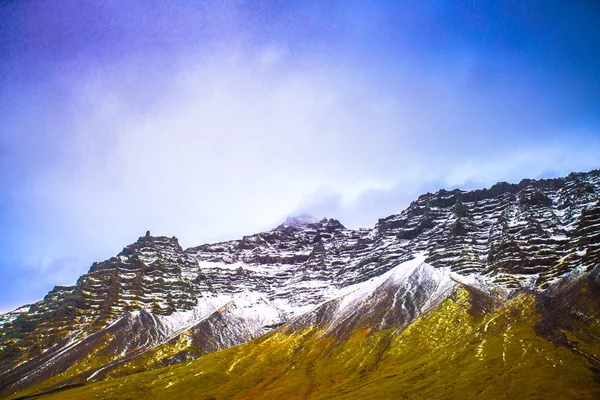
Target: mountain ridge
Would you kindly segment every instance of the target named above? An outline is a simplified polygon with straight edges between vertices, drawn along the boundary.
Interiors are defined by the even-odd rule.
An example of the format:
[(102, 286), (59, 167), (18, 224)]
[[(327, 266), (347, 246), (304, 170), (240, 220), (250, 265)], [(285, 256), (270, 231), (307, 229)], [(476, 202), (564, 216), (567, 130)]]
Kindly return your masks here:
[[(292, 218), (272, 230), (227, 241), (182, 249), (175, 237), (151, 236), (149, 232), (108, 260), (97, 262), (72, 286), (57, 286), (41, 301), (0, 316), (0, 392), (0, 396), (45, 383), (47, 387), (100, 379), (119, 371), (157, 368), (199, 358), (207, 354), (254, 340), (273, 330), (325, 329), (325, 333), (345, 340), (363, 327), (375, 331), (393, 328), (401, 331), (445, 300), (451, 289), (436, 298), (436, 285), (468, 286), (483, 308), (523, 293), (551, 293), (566, 280), (574, 280), (594, 269), (600, 261), (600, 170), (573, 174), (563, 178), (521, 181), (517, 184), (501, 183), (476, 191), (444, 190), (421, 195), (402, 212), (380, 219), (372, 229), (348, 229), (335, 219)], [(416, 262), (417, 275), (370, 290), (369, 283), (393, 275), (399, 267), (406, 268)], [(368, 293), (353, 303), (356, 311), (348, 314), (340, 306), (352, 293), (353, 286)], [(114, 331), (115, 326), (123, 327), (124, 333)], [(122, 341), (133, 344), (123, 348)]]

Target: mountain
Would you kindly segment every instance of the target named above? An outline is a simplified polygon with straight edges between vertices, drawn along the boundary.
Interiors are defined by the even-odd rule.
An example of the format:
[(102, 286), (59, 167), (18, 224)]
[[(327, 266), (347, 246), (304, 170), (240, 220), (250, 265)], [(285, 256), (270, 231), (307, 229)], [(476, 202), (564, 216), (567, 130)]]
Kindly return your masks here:
[(283, 396), (305, 398), (491, 397), (550, 397), (559, 392), (564, 399), (599, 396), (600, 368), (600, 170), (554, 179), (524, 180), (517, 184), (499, 183), (488, 189), (469, 191), (441, 191), (422, 195), (399, 214), (380, 219), (373, 229), (348, 229), (335, 219), (290, 218), (273, 230), (230, 241), (182, 249), (176, 238), (152, 237), (149, 232), (111, 259), (93, 264), (74, 286), (56, 286), (43, 300), (0, 316), (0, 396), (23, 397), (41, 394), (63, 398), (86, 398), (93, 392), (96, 398), (138, 398), (150, 394), (157, 398), (250, 398)]

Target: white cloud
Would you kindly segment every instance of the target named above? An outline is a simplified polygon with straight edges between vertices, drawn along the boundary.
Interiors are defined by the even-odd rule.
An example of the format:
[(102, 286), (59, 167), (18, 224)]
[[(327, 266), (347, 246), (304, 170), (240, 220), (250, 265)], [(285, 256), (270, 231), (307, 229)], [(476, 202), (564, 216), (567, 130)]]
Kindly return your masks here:
[[(49, 145), (48, 151), (56, 152), (53, 163), (21, 183), (15, 199), (32, 203), (31, 223), (22, 244), (23, 263), (39, 269), (40, 260), (70, 259), (60, 270), (60, 281), (64, 283), (65, 268), (72, 269), (72, 281), (95, 259), (109, 257), (150, 228), (153, 234), (177, 235), (184, 246), (235, 238), (272, 227), (291, 213), (308, 211), (320, 216), (336, 217), (350, 227), (372, 226), (377, 219), (399, 211), (424, 190), (465, 185), (489, 185), (497, 181), (539, 176), (550, 170), (566, 174), (571, 168), (590, 169), (600, 146), (597, 139), (582, 145), (523, 134), (515, 144), (517, 125), (491, 117), (497, 98), (483, 99), (475, 107), (471, 95), (462, 95), (460, 82), (438, 87), (434, 76), (423, 80), (409, 74), (388, 87), (358, 67), (306, 60), (300, 63), (282, 45), (272, 44), (251, 50), (238, 49), (207, 58), (188, 56), (173, 59), (171, 67), (146, 69), (141, 61), (101, 66), (85, 72), (68, 86), (73, 89), (59, 125), (63, 141)], [(506, 137), (493, 135), (504, 130)], [(473, 125), (484, 134), (474, 133)]]

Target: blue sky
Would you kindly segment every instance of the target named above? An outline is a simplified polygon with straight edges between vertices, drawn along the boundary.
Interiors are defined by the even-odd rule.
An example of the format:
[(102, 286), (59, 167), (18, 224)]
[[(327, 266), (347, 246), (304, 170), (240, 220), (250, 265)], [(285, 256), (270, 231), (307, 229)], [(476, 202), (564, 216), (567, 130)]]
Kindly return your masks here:
[(38, 1), (0, 2), (0, 312), (40, 299), (56, 284), (72, 284), (96, 260), (108, 258), (149, 229), (155, 234), (177, 236), (184, 247), (233, 238), (274, 227), (289, 214), (306, 213), (337, 218), (350, 227), (371, 227), (380, 218), (400, 211), (420, 193), (443, 188), (478, 188), (502, 181), (559, 176), (600, 167), (600, 3), (593, 1), (331, 1), (101, 1)]

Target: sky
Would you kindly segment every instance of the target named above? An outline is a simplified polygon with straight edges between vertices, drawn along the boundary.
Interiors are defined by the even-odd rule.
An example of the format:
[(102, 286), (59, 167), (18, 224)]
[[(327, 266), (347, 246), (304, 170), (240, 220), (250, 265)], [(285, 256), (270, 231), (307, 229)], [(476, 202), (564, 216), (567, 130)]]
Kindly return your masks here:
[(56, 284), (73, 284), (95, 261), (109, 258), (150, 229), (153, 235), (177, 236), (184, 247), (237, 238), (275, 227), (288, 216), (299, 214), (336, 218), (349, 228), (371, 227), (381, 218), (401, 211), (420, 194), (443, 188), (474, 189), (529, 178), (555, 177), (600, 168), (600, 3), (596, 1), (508, 0), (494, 2), (473, 0), (337, 1), (157, 1), (0, 0), (0, 313), (40, 299)]

